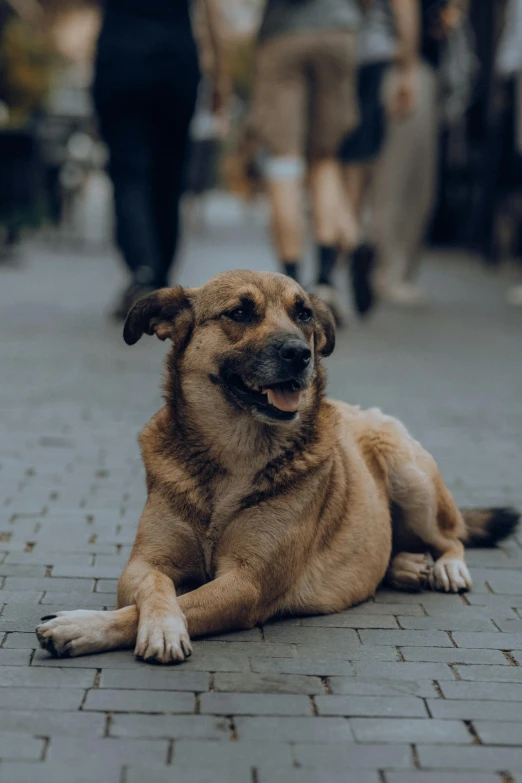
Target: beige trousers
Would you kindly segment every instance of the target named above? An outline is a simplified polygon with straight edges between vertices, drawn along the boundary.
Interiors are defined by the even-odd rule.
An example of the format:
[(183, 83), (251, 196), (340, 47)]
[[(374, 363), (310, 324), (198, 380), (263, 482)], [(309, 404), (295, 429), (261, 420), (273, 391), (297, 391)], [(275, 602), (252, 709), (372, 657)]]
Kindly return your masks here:
[[(433, 208), (435, 189), (438, 143), (437, 80), (434, 70), (422, 62), (418, 68), (418, 86), (415, 104), (412, 113), (403, 119), (390, 121), (386, 139), (376, 167), (373, 185), (373, 207), (369, 234), (376, 247), (379, 264), (376, 276), (378, 285), (384, 288), (406, 281), (414, 282), (418, 274), (423, 241), (428, 222)], [(391, 90), (396, 73), (391, 69), (384, 89)]]

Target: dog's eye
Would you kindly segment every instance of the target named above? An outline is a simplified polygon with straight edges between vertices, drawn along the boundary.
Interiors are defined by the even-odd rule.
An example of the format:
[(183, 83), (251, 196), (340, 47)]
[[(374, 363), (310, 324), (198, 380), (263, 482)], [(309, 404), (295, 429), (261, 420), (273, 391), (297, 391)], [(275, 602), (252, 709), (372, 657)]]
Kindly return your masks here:
[(245, 307), (237, 307), (232, 310), (227, 312), (226, 315), (229, 318), (237, 322), (244, 322), (250, 320), (252, 315), (251, 310)]
[(301, 308), (297, 313), (296, 317), (299, 322), (304, 323), (309, 323), (312, 319), (313, 315), (312, 311), (308, 308)]

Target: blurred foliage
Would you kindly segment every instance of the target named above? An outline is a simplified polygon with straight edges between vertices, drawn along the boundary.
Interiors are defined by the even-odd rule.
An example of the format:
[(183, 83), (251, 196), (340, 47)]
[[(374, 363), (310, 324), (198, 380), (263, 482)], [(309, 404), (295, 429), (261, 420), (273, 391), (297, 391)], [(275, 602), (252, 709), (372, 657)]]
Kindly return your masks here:
[(51, 39), (45, 32), (27, 24), (12, 16), (3, 27), (0, 39), (0, 99), (6, 103), (10, 113), (9, 124), (13, 126), (21, 126), (30, 118), (33, 113), (43, 108), (49, 91), (53, 71), (57, 63), (57, 55)]

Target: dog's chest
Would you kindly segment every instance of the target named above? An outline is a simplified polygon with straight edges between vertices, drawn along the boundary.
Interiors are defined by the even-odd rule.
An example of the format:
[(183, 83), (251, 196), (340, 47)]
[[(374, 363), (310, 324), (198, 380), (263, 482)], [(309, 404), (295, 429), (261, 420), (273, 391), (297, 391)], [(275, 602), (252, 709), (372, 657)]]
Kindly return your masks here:
[(229, 476), (219, 481), (216, 486), (208, 525), (203, 533), (201, 544), (204, 555), (206, 572), (210, 577), (214, 578), (216, 565), (214, 561), (215, 550), (225, 530), (241, 509), (242, 501), (252, 492), (252, 473)]

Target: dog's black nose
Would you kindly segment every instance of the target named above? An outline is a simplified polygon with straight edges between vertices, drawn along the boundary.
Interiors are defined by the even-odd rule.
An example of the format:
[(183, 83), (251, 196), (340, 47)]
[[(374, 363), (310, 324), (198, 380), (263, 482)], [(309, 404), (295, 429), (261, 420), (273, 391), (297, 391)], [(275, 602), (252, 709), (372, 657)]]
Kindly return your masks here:
[(310, 347), (300, 339), (287, 339), (281, 346), (279, 350), (280, 357), (287, 362), (291, 363), (296, 370), (301, 370), (308, 366), (311, 360), (312, 353)]

